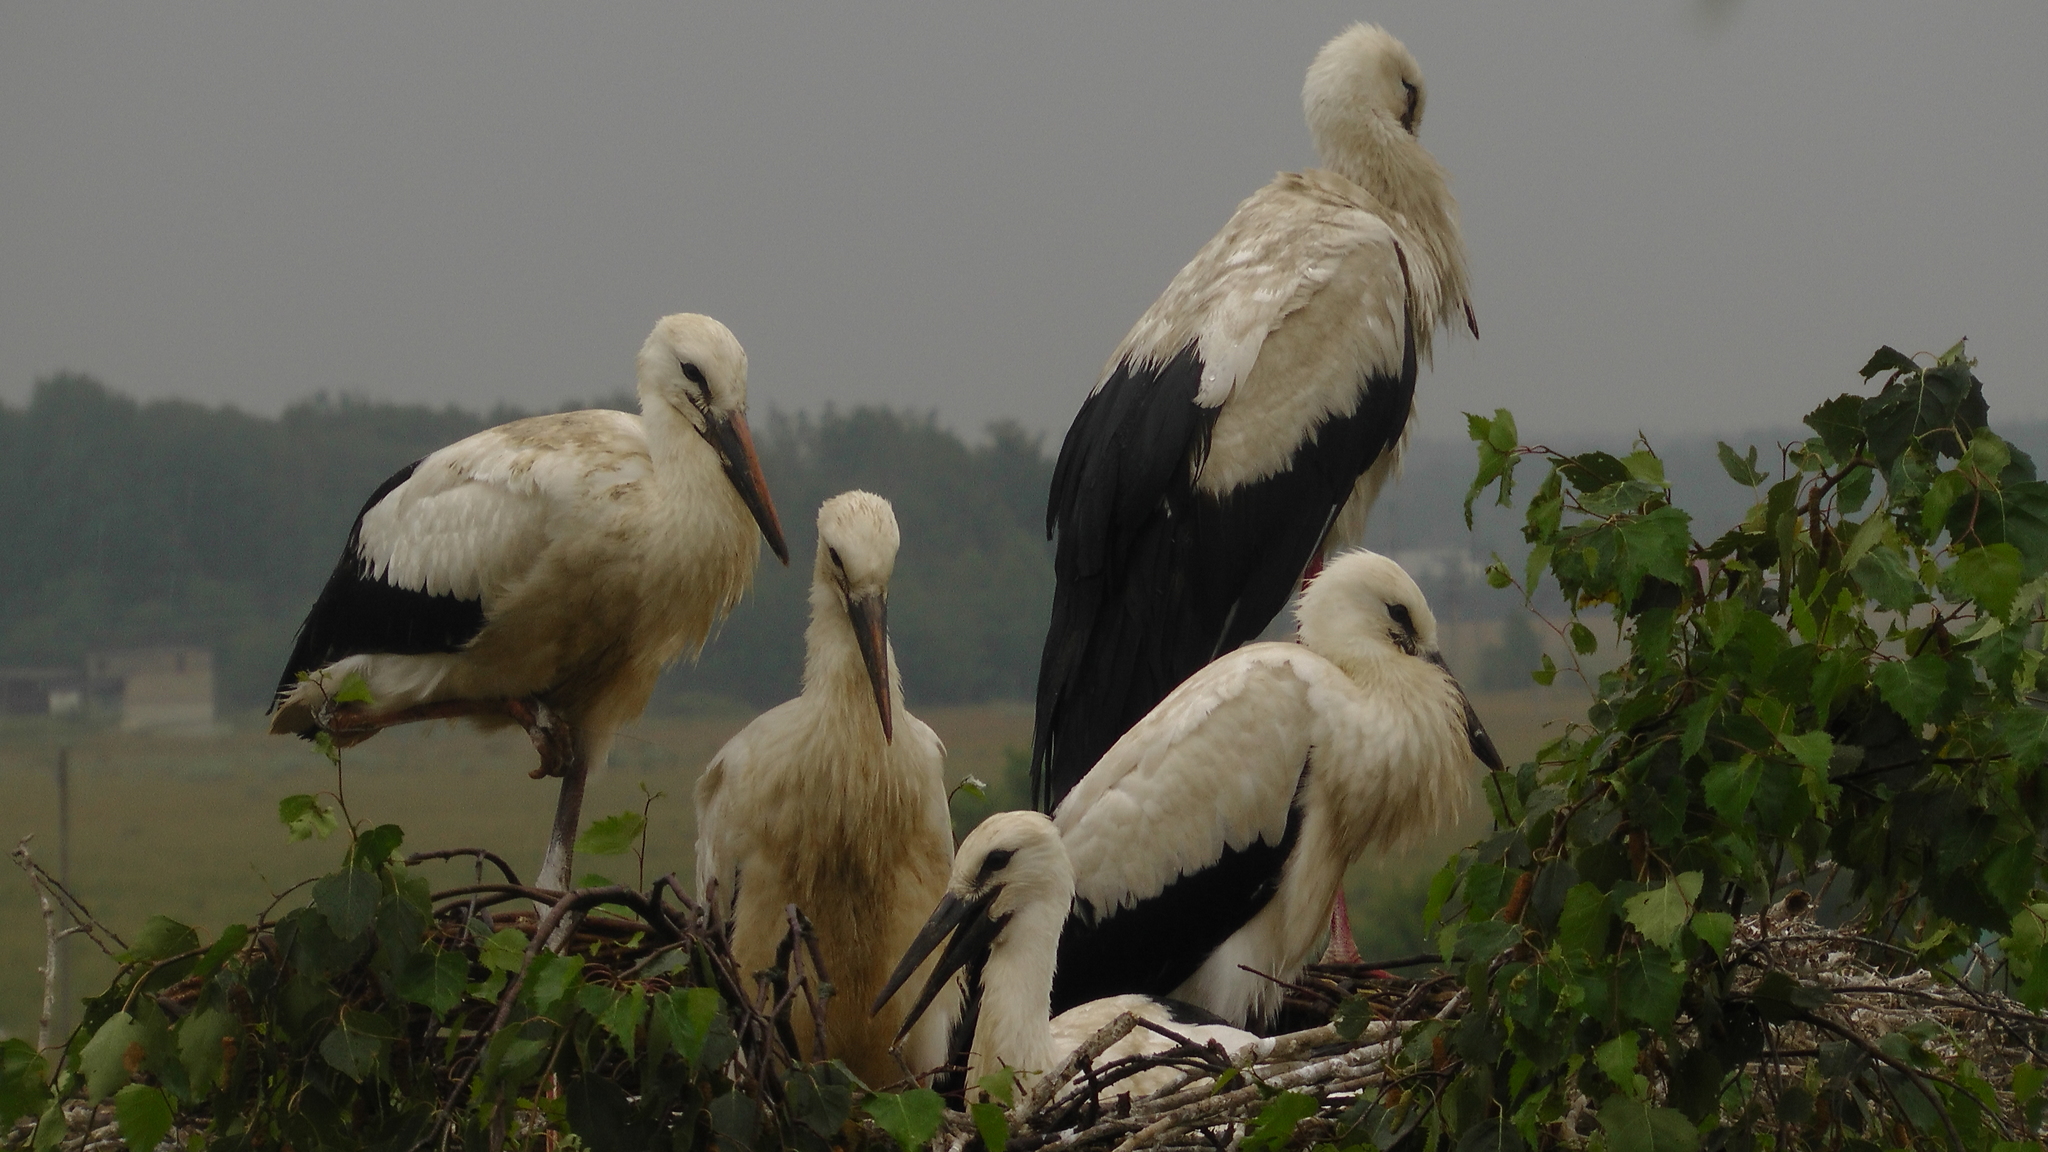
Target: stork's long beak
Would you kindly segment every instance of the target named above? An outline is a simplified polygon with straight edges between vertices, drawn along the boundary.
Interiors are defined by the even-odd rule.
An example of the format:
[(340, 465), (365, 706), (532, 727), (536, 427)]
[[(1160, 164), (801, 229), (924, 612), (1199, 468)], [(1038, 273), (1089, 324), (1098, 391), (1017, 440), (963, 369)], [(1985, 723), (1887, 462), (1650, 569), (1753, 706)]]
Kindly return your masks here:
[(720, 456), (727, 477), (756, 520), (770, 548), (783, 564), (788, 565), (789, 555), (778, 517), (769, 494), (744, 414), (736, 412), (729, 417), (708, 413), (706, 436)]
[(952, 938), (936, 962), (916, 1004), (906, 1014), (895, 1039), (902, 1040), (953, 974), (977, 958), (984, 958), (1010, 917), (992, 918), (986, 913), (1001, 890), (1001, 885), (992, 885), (988, 891), (969, 901), (949, 891), (909, 947), (885, 986), (871, 1004), (871, 1015), (878, 1013), (943, 939)]
[(1476, 713), (1462, 687), (1451, 673), (1445, 660), (1441, 653), (1432, 651), (1425, 654), (1424, 658), (1444, 671), (1457, 691), (1464, 710), (1469, 742), (1473, 753), (1491, 771), (1505, 771), (1504, 761)]
[(847, 610), (873, 691), (886, 741), (893, 743), (893, 721), (888, 677), (887, 644), (887, 603), (885, 595), (871, 593), (848, 597)]

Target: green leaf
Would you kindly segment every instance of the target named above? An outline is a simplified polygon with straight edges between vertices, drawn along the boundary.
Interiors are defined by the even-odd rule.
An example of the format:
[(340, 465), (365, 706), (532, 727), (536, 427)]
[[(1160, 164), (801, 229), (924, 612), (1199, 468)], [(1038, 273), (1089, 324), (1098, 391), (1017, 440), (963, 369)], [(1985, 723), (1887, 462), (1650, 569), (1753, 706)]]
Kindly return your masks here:
[(407, 999), (428, 1007), (437, 1015), (445, 1015), (460, 1003), (467, 988), (469, 961), (461, 952), (424, 949), (410, 956), (398, 984), (398, 992)]
[(398, 825), (383, 824), (364, 832), (358, 837), (351, 854), (350, 862), (353, 867), (367, 871), (374, 871), (386, 863), (394, 852), (403, 842), (403, 831)]
[(180, 1022), (176, 1030), (178, 1057), (186, 1073), (187, 1083), (194, 1094), (202, 1097), (210, 1093), (220, 1082), (225, 1062), (223, 1040), (237, 1033), (237, 1022), (233, 1016), (215, 1007), (208, 1007), (193, 1013)]
[(139, 1070), (145, 1057), (146, 1030), (127, 1011), (115, 1012), (96, 1030), (79, 1054), (79, 1071), (84, 1077), (86, 1098), (90, 1103), (99, 1101), (130, 1080), (134, 1071)]
[(1613, 1082), (1632, 1098), (1639, 1099), (1647, 1092), (1648, 1079), (1638, 1073), (1639, 1041), (1637, 1032), (1628, 1031), (1598, 1046), (1594, 1054), (1594, 1064)]
[(1557, 943), (1564, 953), (1597, 956), (1605, 953), (1610, 930), (1611, 916), (1607, 894), (1591, 882), (1581, 882), (1567, 891), (1557, 930)]
[(1368, 997), (1356, 994), (1342, 1001), (1332, 1019), (1332, 1024), (1339, 1037), (1348, 1041), (1358, 1039), (1376, 1016)]
[(1755, 445), (1749, 446), (1746, 457), (1740, 457), (1726, 442), (1717, 442), (1717, 457), (1726, 474), (1735, 482), (1752, 488), (1762, 483), (1768, 476), (1756, 467), (1758, 453)]
[(621, 1047), (629, 1052), (634, 1051), (636, 1035), (646, 1014), (646, 991), (644, 985), (636, 982), (613, 999), (610, 1005), (598, 1017), (599, 1024), (617, 1038)]
[(698, 1065), (723, 1003), (714, 989), (693, 987), (676, 989), (652, 998), (649, 1041), (650, 1047), (659, 1046), (673, 1050), (694, 1067)]
[(1888, 345), (1879, 348), (1860, 371), (1860, 376), (1866, 381), (1884, 372), (1918, 372), (1918, 366), (1914, 360)]
[(1582, 655), (1594, 653), (1598, 647), (1598, 640), (1591, 631), (1578, 621), (1573, 621), (1569, 628), (1569, 636), (1574, 651)]
[(1896, 548), (1877, 545), (1853, 565), (1852, 575), (1865, 594), (1883, 610), (1904, 613), (1924, 598), (1919, 581)]
[(785, 1095), (791, 1117), (816, 1136), (829, 1141), (839, 1134), (851, 1113), (855, 1078), (837, 1061), (791, 1068), (785, 1077)]
[(1240, 1144), (1241, 1152), (1279, 1152), (1288, 1145), (1298, 1124), (1316, 1113), (1320, 1104), (1316, 1097), (1303, 1092), (1287, 1091), (1273, 1097), (1264, 1104), (1253, 1123), (1251, 1131)]
[(478, 961), (489, 970), (512, 972), (520, 970), (525, 965), (525, 955), (530, 942), (527, 936), (518, 929), (509, 927), (496, 931), (480, 944)]
[(575, 989), (584, 965), (584, 959), (579, 956), (569, 956), (543, 951), (536, 955), (527, 970), (524, 986), (526, 994), (531, 998), (535, 1011), (542, 1015), (553, 1016), (559, 1004)]
[(1558, 672), (1558, 668), (1550, 655), (1546, 653), (1541, 656), (1540, 666), (1530, 672), (1531, 678), (1541, 685), (1548, 686), (1554, 683)]
[(903, 1152), (917, 1152), (929, 1143), (937, 1132), (945, 1110), (944, 1099), (929, 1088), (916, 1088), (902, 1093), (876, 1093), (863, 1103), (863, 1110), (898, 1143)]
[(1697, 1129), (1683, 1114), (1673, 1109), (1657, 1107), (1616, 1095), (1608, 1099), (1600, 1108), (1598, 1121), (1607, 1138), (1608, 1152), (1692, 1152), (1700, 1146)]
[(632, 851), (646, 825), (645, 817), (639, 812), (629, 811), (594, 821), (575, 842), (574, 851), (580, 854), (599, 856), (621, 855)]
[(388, 1021), (376, 1013), (343, 1007), (337, 1026), (327, 1033), (319, 1045), (319, 1053), (328, 1064), (353, 1080), (360, 1081), (374, 1069), (386, 1042), (397, 1034)]
[[(1804, 423), (1816, 432), (1829, 452), (1838, 462), (1846, 463), (1863, 434), (1863, 399), (1855, 395), (1843, 394), (1823, 403), (1804, 417)], [(1751, 464), (1755, 459), (1755, 448), (1750, 453)], [(1760, 483), (1763, 478), (1759, 473), (1759, 479), (1751, 484)]]
[(203, 979), (217, 970), (246, 946), (249, 936), (247, 925), (235, 924), (227, 927), (201, 957), (190, 975)]
[(1944, 574), (1943, 586), (1958, 598), (1973, 600), (1996, 617), (2003, 618), (2009, 613), (2021, 584), (2022, 562), (2019, 550), (2009, 543), (1997, 543), (1963, 552)]
[(114, 1104), (115, 1117), (124, 1141), (131, 1152), (150, 1152), (173, 1128), (173, 1118), (169, 1100), (161, 1089), (143, 1084), (131, 1084), (116, 1093)]
[(1910, 723), (1917, 726), (1926, 723), (1937, 710), (1948, 684), (1947, 662), (1937, 653), (1925, 652), (1909, 660), (1885, 662), (1873, 670), (1871, 678), (1884, 700)]
[(1697, 872), (1685, 872), (1661, 887), (1637, 894), (1624, 902), (1624, 916), (1644, 937), (1662, 948), (1671, 949), (1690, 914), (1690, 903), (1697, 897), (1702, 885), (1702, 874)]
[(321, 912), (337, 938), (343, 941), (353, 941), (370, 927), (380, 894), (380, 885), (375, 877), (358, 869), (348, 868), (324, 877), (315, 883), (312, 889), (312, 905)]
[(990, 1099), (1008, 1108), (1014, 1106), (1016, 1085), (1015, 1070), (1005, 1066), (994, 1072), (983, 1076), (977, 1082), (977, 1087)]
[(1714, 950), (1717, 956), (1725, 956), (1733, 938), (1734, 921), (1731, 914), (1723, 912), (1701, 911), (1693, 914), (1689, 925), (1696, 936)]
[(199, 937), (193, 928), (162, 915), (153, 915), (146, 921), (128, 951), (120, 955), (122, 962), (156, 962), (199, 949)]
[(975, 1102), (968, 1106), (970, 1117), (988, 1152), (1005, 1152), (1009, 1133), (1006, 1110), (1003, 1105), (987, 1102)]
[(19, 1117), (37, 1115), (52, 1099), (47, 1083), (48, 1064), (29, 1042), (16, 1038), (0, 1040), (0, 1132), (10, 1131)]
[(359, 673), (348, 673), (331, 699), (337, 705), (355, 703), (370, 704), (374, 703), (367, 681)]
[(1665, 506), (1641, 516), (1621, 522), (1618, 529), (1623, 546), (1621, 562), (1624, 591), (1631, 596), (1646, 574), (1680, 585), (1686, 582), (1691, 544), (1690, 515), (1674, 506)]
[(313, 795), (301, 794), (284, 798), (279, 804), (279, 820), (288, 827), (291, 841), (296, 842), (314, 838), (325, 839), (339, 825), (333, 811)]

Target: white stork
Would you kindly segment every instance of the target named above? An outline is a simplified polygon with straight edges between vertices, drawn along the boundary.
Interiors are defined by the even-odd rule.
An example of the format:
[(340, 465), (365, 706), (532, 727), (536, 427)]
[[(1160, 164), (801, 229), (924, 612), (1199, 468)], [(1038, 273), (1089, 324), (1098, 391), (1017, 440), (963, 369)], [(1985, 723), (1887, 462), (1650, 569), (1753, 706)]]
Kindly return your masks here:
[[(325, 729), (344, 747), (395, 723), (466, 715), (487, 728), (520, 723), (541, 751), (540, 775), (563, 777), (556, 816), (537, 884), (550, 890), (566, 886), (585, 777), (605, 761), (618, 728), (641, 712), (664, 664), (697, 649), (749, 586), (758, 558), (757, 529), (786, 564), (787, 551), (745, 420), (747, 358), (732, 332), (710, 317), (682, 313), (658, 322), (637, 357), (640, 416), (602, 409), (527, 418), (477, 433), (405, 467), (377, 488), (355, 520), (339, 562), (303, 623), (278, 689), (270, 731), (311, 737)], [(350, 678), (361, 677), (370, 701), (336, 701)]]
[[(960, 845), (946, 892), (872, 1006), (877, 1013), (942, 943), (946, 945), (902, 1027), (907, 1030), (958, 971), (966, 970), (966, 998), (974, 1025), (967, 1058), (967, 1086), (1005, 1066), (1020, 1073), (1020, 1080), (1048, 1071), (1122, 1013), (1131, 1012), (1200, 1044), (1215, 1042), (1231, 1053), (1258, 1038), (1188, 1004), (1137, 994), (1111, 995), (1050, 1016), (1056, 949), (1075, 896), (1075, 875), (1059, 833), (1049, 819), (1035, 812), (1005, 812), (986, 818)], [(1102, 1062), (1172, 1049), (1173, 1040), (1141, 1027), (1104, 1052)], [(1159, 1088), (1179, 1074), (1164, 1067), (1140, 1073), (1119, 1083), (1116, 1089), (1138, 1095)]]
[[(829, 499), (820, 509), (802, 694), (756, 718), (717, 753), (698, 782), (696, 867), (700, 895), (721, 901), (734, 923), (733, 954), (744, 973), (769, 967), (786, 932), (785, 905), (795, 904), (812, 919), (835, 996), (826, 1006), (828, 1051), (870, 1084), (893, 1082), (902, 1074), (889, 1052), (899, 1026), (896, 1015), (876, 1020), (863, 1010), (944, 890), (953, 846), (940, 740), (930, 728), (902, 707), (900, 679), (886, 631), (887, 592), (899, 544), (899, 529), (888, 501), (856, 490)], [(941, 1062), (953, 1007), (949, 1001), (920, 1025), (906, 1051), (920, 1069)]]
[(1468, 796), (1474, 758), (1498, 770), (1500, 757), (1438, 652), (1436, 623), (1415, 583), (1396, 563), (1373, 552), (1355, 551), (1334, 558), (1299, 598), (1300, 643), (1258, 643), (1220, 657), (1183, 683), (1116, 743), (1053, 815), (1077, 873), (1075, 910), (1060, 939), (1054, 1009), (1118, 993), (1171, 994), (1239, 1025), (1269, 1023), (1283, 989), (1240, 965), (1286, 981), (1296, 977), (1323, 930), (1347, 868), (1370, 848), (1395, 848), (1453, 820)]
[(1261, 633), (1322, 555), (1359, 540), (1371, 503), (1396, 464), (1412, 405), (1418, 359), (1428, 359), (1434, 327), (1471, 319), (1462, 239), (1445, 173), (1416, 139), (1425, 101), (1419, 66), (1401, 43), (1378, 27), (1356, 24), (1325, 45), (1309, 68), (1302, 98), (1322, 168), (1281, 175), (1245, 201), (1128, 333), (1070, 428), (1058, 458), (1048, 505), (1048, 532), (1057, 534), (1054, 607), (1039, 674), (1032, 771), (1035, 806), (1050, 813), (1111, 744), (1191, 672)]

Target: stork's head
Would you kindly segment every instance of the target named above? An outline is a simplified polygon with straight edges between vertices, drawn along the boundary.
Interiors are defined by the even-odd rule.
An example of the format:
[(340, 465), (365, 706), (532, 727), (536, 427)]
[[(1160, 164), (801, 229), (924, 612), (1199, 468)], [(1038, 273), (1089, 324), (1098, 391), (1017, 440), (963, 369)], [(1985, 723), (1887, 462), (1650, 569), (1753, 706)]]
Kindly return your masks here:
[(786, 543), (757, 458), (746, 419), (747, 354), (734, 335), (721, 322), (704, 315), (684, 313), (660, 319), (645, 342), (638, 358), (639, 395), (644, 413), (658, 405), (674, 411), (706, 440), (718, 457), (726, 475), (759, 526), (771, 549), (786, 565), (788, 558)]
[(1035, 959), (1050, 978), (1060, 932), (1073, 902), (1075, 882), (1071, 861), (1052, 821), (1041, 813), (1005, 812), (989, 817), (965, 838), (956, 852), (947, 892), (870, 1008), (877, 1013), (933, 950), (946, 943), (914, 1007), (905, 1015), (900, 1040), (954, 973), (967, 966), (984, 964), (999, 942), (1005, 948), (1043, 948), (1046, 955)]
[(1348, 552), (1329, 562), (1301, 596), (1296, 612), (1303, 644), (1351, 673), (1387, 661), (1420, 661), (1433, 666), (1462, 704), (1474, 756), (1496, 771), (1503, 767), (1501, 758), (1440, 653), (1437, 623), (1417, 584), (1399, 564), (1384, 556), (1364, 549)]
[(844, 606), (874, 691), (885, 739), (893, 740), (893, 720), (890, 696), (887, 637), (887, 604), (889, 584), (901, 537), (890, 502), (879, 496), (858, 489), (830, 498), (821, 507), (817, 518), (818, 548), (813, 581), (832, 590)]
[(1359, 139), (1395, 127), (1411, 138), (1419, 131), (1426, 94), (1418, 63), (1401, 42), (1381, 28), (1361, 23), (1344, 30), (1321, 49), (1309, 68), (1303, 90), (1304, 111), (1320, 154), (1328, 161), (1356, 149)]

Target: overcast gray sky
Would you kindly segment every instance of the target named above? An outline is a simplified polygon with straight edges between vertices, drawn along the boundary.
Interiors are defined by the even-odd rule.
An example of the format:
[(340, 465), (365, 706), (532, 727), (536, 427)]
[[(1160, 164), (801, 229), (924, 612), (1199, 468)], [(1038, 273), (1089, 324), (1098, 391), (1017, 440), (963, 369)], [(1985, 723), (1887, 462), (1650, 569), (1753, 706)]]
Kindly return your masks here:
[(1297, 92), (1315, 48), (1354, 18), (1382, 22), (1417, 53), (1431, 93), (1421, 137), (1449, 169), (1464, 211), (1482, 340), (1450, 339), (1420, 389), (1426, 432), (1457, 436), (1459, 410), (1512, 406), (1533, 434), (1721, 431), (1794, 421), (1884, 341), (1923, 350), (1972, 336), (1997, 416), (2048, 414), (2048, 5), (2036, 0), (1935, 4), (1889, 0), (1631, 0), (1238, 4), (1147, 3), (565, 4), (535, 0), (150, 0), (23, 0), (0, 7), (0, 397), (19, 403), (37, 376), (76, 368), (129, 392), (275, 409), (321, 389), (427, 402), (543, 404), (630, 388), (632, 356), (656, 316), (687, 309), (720, 316), (751, 350), (755, 408), (880, 402), (929, 408), (963, 430), (1000, 416), (1061, 432), (1112, 347), (1176, 269), (1273, 171), (1314, 163)]

